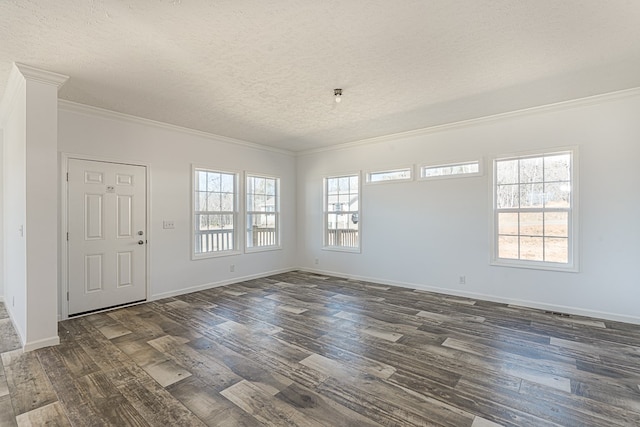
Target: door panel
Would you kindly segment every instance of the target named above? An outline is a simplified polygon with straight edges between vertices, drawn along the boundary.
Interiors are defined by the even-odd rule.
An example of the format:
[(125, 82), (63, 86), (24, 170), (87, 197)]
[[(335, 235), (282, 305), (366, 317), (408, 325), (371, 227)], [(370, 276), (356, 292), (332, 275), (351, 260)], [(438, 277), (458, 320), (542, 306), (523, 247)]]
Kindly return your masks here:
[(68, 211), (69, 315), (85, 312), (146, 299), (146, 167), (75, 159), (70, 159), (68, 163)]

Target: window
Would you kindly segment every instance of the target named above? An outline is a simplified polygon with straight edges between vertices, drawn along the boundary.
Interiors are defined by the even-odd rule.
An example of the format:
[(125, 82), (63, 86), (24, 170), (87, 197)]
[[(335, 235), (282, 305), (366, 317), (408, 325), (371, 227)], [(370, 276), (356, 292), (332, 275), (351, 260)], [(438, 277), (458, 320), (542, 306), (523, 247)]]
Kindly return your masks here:
[(480, 161), (470, 161), (472, 162), (467, 162), (439, 165), (428, 165), (420, 167), (421, 179), (444, 178), (464, 176), (476, 176), (481, 174)]
[(246, 175), (246, 221), (247, 227), (246, 242), (246, 246), (248, 250), (261, 248), (266, 249), (271, 249), (278, 248), (280, 244), (279, 231), (279, 179), (271, 177), (262, 176)]
[(575, 223), (574, 195), (575, 187), (573, 155), (570, 151), (522, 157), (495, 159), (494, 166), (494, 232), (495, 245), (493, 258), (496, 264), (517, 265), (527, 267), (573, 270), (576, 244), (573, 231)]
[(194, 241), (193, 250), (196, 258), (234, 253), (237, 253), (237, 230), (238, 214), (237, 191), (237, 174), (233, 173), (194, 168)]
[(407, 181), (412, 179), (412, 168), (402, 168), (393, 170), (379, 171), (371, 172), (367, 173), (367, 183), (375, 183), (397, 181)]
[(358, 251), (360, 246), (359, 223), (360, 218), (359, 211), (359, 196), (360, 192), (359, 183), (359, 175), (351, 175), (347, 176), (331, 177), (325, 179), (325, 211), (324, 215), (325, 227), (325, 247), (332, 249), (347, 250)]

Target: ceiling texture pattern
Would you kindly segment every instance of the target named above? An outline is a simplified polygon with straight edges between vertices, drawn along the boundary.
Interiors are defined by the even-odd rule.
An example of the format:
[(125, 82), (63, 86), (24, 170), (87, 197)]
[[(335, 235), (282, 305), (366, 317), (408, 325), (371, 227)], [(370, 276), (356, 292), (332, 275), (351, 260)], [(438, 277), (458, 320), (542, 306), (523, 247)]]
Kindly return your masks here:
[[(13, 61), (71, 76), (58, 95), (62, 99), (215, 134), (292, 151), (307, 150), (621, 90), (640, 86), (640, 0), (456, 0), (438, 1), (338, 0), (0, 0), (0, 96), (4, 93)], [(343, 88), (343, 101), (337, 105), (333, 99), (333, 88)]]

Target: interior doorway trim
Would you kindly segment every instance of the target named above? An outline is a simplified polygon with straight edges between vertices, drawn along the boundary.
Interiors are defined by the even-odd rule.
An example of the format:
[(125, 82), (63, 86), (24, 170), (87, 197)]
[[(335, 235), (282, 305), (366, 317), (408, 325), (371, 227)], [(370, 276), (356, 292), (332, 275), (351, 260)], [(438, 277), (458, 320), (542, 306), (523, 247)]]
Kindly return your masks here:
[(146, 187), (146, 199), (145, 203), (146, 213), (145, 221), (146, 225), (147, 245), (145, 263), (146, 279), (145, 277), (146, 300), (149, 301), (150, 289), (150, 265), (152, 245), (152, 232), (150, 227), (151, 203), (150, 165), (145, 162), (114, 158), (62, 152), (59, 156), (59, 170), (60, 174), (59, 189), (59, 198), (60, 202), (59, 209), (58, 240), (59, 244), (58, 293), (58, 321), (68, 319), (69, 307), (67, 296), (69, 291), (68, 277), (69, 273), (68, 242), (66, 236), (68, 229), (68, 191), (67, 174), (69, 159), (103, 162), (145, 167)]

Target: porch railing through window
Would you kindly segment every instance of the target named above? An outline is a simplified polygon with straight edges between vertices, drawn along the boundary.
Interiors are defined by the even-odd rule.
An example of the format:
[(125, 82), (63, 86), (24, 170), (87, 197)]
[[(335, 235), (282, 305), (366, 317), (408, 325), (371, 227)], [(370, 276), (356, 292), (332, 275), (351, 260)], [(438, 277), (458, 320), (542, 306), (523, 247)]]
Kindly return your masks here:
[(234, 231), (231, 229), (216, 229), (212, 230), (196, 230), (195, 235), (195, 252), (200, 253), (217, 252), (221, 251), (234, 250)]
[(354, 229), (328, 229), (327, 232), (327, 246), (358, 247), (358, 230)]

